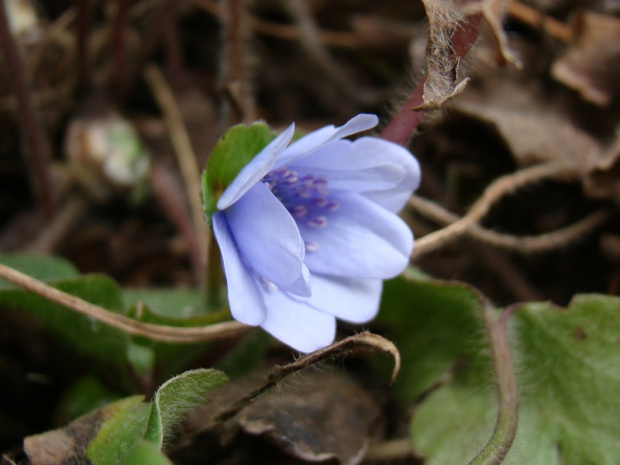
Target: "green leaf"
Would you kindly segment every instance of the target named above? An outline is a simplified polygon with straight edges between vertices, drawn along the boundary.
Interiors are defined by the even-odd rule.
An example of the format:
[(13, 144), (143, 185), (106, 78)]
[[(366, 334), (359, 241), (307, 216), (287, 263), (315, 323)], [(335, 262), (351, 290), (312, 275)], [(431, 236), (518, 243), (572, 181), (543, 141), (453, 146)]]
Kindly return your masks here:
[[(69, 262), (63, 259), (51, 256), (25, 253), (12, 253), (10, 254), (0, 254), (0, 263), (17, 270), (39, 280), (45, 281), (56, 280), (63, 280), (76, 278), (79, 274), (76, 268)], [(0, 291), (11, 289), (18, 289), (17, 286), (0, 278)]]
[(186, 319), (200, 316), (208, 313), (204, 299), (201, 293), (196, 289), (178, 289), (156, 288), (124, 288), (123, 293), (124, 301), (127, 307), (129, 307), (139, 301), (144, 303), (153, 314), (172, 319)]
[(87, 455), (93, 465), (114, 465), (121, 464), (126, 457), (143, 437), (146, 428), (149, 411), (149, 404), (143, 402), (143, 396), (134, 396), (119, 401), (105, 408), (108, 414), (108, 418), (101, 426), (96, 436), (87, 448)]
[[(402, 368), (394, 388), (399, 397), (405, 401), (411, 401), (428, 389), (439, 379), (449, 375), (456, 363), (469, 364), (478, 360), (478, 356), (486, 345), (484, 324), (481, 317), (483, 298), (476, 290), (462, 283), (435, 281), (400, 277), (385, 283), (380, 313), (377, 322), (389, 325), (389, 337), (396, 342), (402, 357)], [(478, 369), (492, 376), (487, 359), (478, 364)]]
[[(503, 463), (511, 465), (524, 464), (541, 465), (620, 464), (620, 404), (616, 401), (620, 387), (620, 298), (590, 295), (576, 297), (566, 310), (546, 303), (521, 304), (509, 318), (509, 333), (519, 391), (519, 425), (514, 444)], [(474, 291), (459, 284), (399, 279), (386, 284), (386, 292), (380, 321), (392, 325), (394, 337), (403, 357), (403, 371), (397, 387), (402, 399), (418, 401), (410, 429), (412, 445), (416, 453), (426, 457), (426, 464), (464, 463), (473, 458), (483, 447), (493, 431), (497, 409), (497, 395), (482, 322), (482, 302)]]
[(92, 376), (87, 376), (78, 379), (63, 395), (59, 403), (56, 418), (57, 423), (65, 423), (87, 413), (111, 403), (119, 399), (119, 395), (109, 390), (96, 378)]
[(136, 445), (124, 459), (121, 465), (173, 465), (171, 461), (164, 455), (156, 445), (151, 442), (144, 440), (140, 440)]
[(189, 371), (169, 380), (160, 387), (155, 395), (152, 403), (146, 431), (144, 438), (161, 448), (167, 434), (176, 425), (184, 414), (192, 408), (205, 402), (205, 396), (211, 391), (227, 381), (226, 375), (222, 372), (212, 369), (198, 369)]
[[(58, 336), (60, 340), (75, 347), (83, 354), (97, 357), (107, 361), (125, 361), (128, 336), (123, 332), (84, 316), (35, 294), (30, 292), (15, 289), (0, 291), (0, 306), (6, 308), (17, 308), (25, 311), (45, 324), (46, 329)], [(102, 275), (90, 275), (74, 279), (57, 281), (50, 283), (53, 287), (114, 312), (122, 313), (123, 305), (121, 292), (118, 284), (106, 276)]]
[(274, 139), (275, 135), (265, 123), (259, 122), (249, 125), (239, 125), (231, 127), (218, 142), (210, 156), (202, 178), (203, 188), (203, 209), (209, 218), (215, 211), (217, 200), (226, 188), (236, 177), (241, 170), (264, 148)]

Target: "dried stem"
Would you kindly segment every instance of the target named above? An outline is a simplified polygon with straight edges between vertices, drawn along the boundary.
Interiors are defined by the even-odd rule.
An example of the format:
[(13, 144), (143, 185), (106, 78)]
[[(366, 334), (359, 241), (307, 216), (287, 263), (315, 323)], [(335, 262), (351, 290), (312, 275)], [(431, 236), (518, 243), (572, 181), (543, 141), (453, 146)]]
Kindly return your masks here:
[[(200, 192), (201, 193), (200, 172), (188, 133), (185, 127), (181, 114), (174, 97), (160, 70), (153, 65), (148, 67), (145, 73), (145, 77), (161, 109), (174, 149), (184, 182), (200, 250), (201, 255), (200, 260), (202, 271), (201, 275), (204, 276), (204, 270), (209, 258), (210, 231), (203, 217)], [(205, 279), (201, 279), (201, 285)]]
[[(605, 208), (592, 213), (574, 224), (551, 232), (533, 236), (518, 236), (496, 232), (485, 228), (476, 223), (472, 225), (463, 233), (488, 245), (515, 251), (526, 254), (545, 252), (564, 247), (592, 232), (611, 218), (611, 213)], [(462, 219), (434, 202), (413, 195), (407, 203), (418, 213), (442, 225), (450, 225)]]
[(573, 35), (569, 26), (529, 6), (519, 2), (515, 1), (507, 3), (507, 13), (513, 18), (535, 28), (541, 28), (552, 37), (566, 43), (571, 43), (573, 39)]
[[(244, 122), (250, 122), (256, 120), (256, 110), (251, 88), (248, 68), (247, 49), (250, 30), (247, 26), (247, 6), (245, 0), (223, 0), (222, 5), (222, 17), (224, 47), (220, 67), (220, 81), (233, 109), (238, 113), (238, 117)], [(234, 115), (228, 115), (229, 123), (236, 122)]]
[[(290, 40), (295, 41), (300, 40), (302, 35), (298, 26), (278, 23), (258, 18), (248, 15), (248, 23), (250, 28), (254, 31), (261, 34), (274, 37), (285, 40)], [(356, 39), (355, 34), (348, 32), (320, 30), (317, 33), (317, 41), (323, 45), (348, 49), (358, 47), (359, 43)], [(213, 0), (190, 0), (193, 4), (216, 17), (221, 17), (221, 8), (219, 3)]]
[(340, 63), (333, 58), (327, 49), (323, 46), (319, 40), (319, 31), (314, 21), (308, 6), (307, 0), (296, 0), (288, 3), (289, 8), (294, 16), (299, 28), (301, 43), (313, 61), (337, 88), (339, 92), (345, 95), (353, 101), (368, 105), (376, 104), (383, 97), (382, 93), (366, 88), (362, 88), (348, 77), (348, 72)]
[(81, 195), (74, 195), (67, 200), (61, 207), (51, 223), (44, 228), (36, 241), (27, 249), (31, 252), (44, 253), (51, 253), (56, 250), (65, 238), (68, 232), (74, 227), (76, 223), (85, 212), (89, 205), (88, 199)]
[(214, 425), (227, 421), (266, 392), (275, 386), (285, 378), (290, 375), (315, 364), (347, 352), (356, 347), (368, 347), (390, 355), (394, 358), (394, 366), (392, 374), (392, 381), (394, 381), (400, 369), (400, 354), (394, 344), (381, 336), (368, 332), (364, 332), (343, 339), (329, 346), (306, 355), (289, 364), (282, 366), (276, 366), (269, 374), (266, 381), (259, 387), (246, 395), (220, 413), (214, 420)]
[(417, 240), (412, 256), (414, 258), (433, 251), (469, 231), (472, 226), (481, 220), (495, 202), (512, 191), (543, 179), (572, 179), (575, 175), (574, 170), (569, 164), (547, 163), (533, 166), (499, 178), (486, 188), (483, 194), (474, 204), (466, 215), (457, 221), (442, 229), (427, 235)]
[(489, 339), (489, 345), (495, 371), (498, 394), (498, 413), (494, 431), (488, 442), (476, 457), (468, 465), (500, 465), (508, 453), (516, 435), (518, 423), (518, 392), (507, 331), (507, 312), (497, 318), (494, 314), (494, 309), (487, 305), (484, 311), (484, 317)]
[(363, 459), (363, 463), (372, 462), (384, 462), (403, 461), (412, 457), (413, 453), (411, 445), (411, 439), (407, 437), (385, 441), (370, 445)]
[(77, 82), (77, 92), (85, 92), (90, 86), (90, 79), (88, 63), (88, 43), (91, 24), (91, 0), (78, 0), (76, 37), (77, 45), (77, 71), (78, 75)]
[(118, 101), (123, 103), (127, 95), (128, 87), (128, 80), (125, 44), (125, 30), (127, 25), (129, 14), (129, 6), (130, 0), (118, 0), (116, 14), (114, 18), (112, 40), (114, 78)]
[(7, 266), (0, 264), (0, 276), (22, 288), (32, 292), (48, 300), (59, 304), (78, 313), (94, 319), (102, 323), (109, 325), (132, 335), (141, 336), (156, 341), (174, 343), (192, 343), (216, 340), (240, 335), (248, 331), (250, 327), (234, 321), (224, 322), (206, 326), (189, 328), (185, 327), (176, 327), (140, 322), (93, 304), (70, 294), (66, 293)]
[(198, 282), (202, 282), (204, 275), (204, 267), (202, 263), (202, 254), (192, 218), (186, 207), (186, 204), (182, 189), (173, 177), (161, 163), (154, 162), (150, 171), (150, 186), (163, 208), (168, 217), (175, 225), (186, 241), (189, 249), (195, 277)]
[(0, 45), (9, 73), (9, 77), (17, 99), (18, 113), (23, 143), (31, 160), (36, 194), (45, 215), (48, 220), (54, 216), (55, 210), (55, 202), (49, 168), (51, 156), (49, 146), (42, 123), (30, 92), (23, 60), (8, 26), (8, 19), (6, 13), (5, 0), (0, 0)]

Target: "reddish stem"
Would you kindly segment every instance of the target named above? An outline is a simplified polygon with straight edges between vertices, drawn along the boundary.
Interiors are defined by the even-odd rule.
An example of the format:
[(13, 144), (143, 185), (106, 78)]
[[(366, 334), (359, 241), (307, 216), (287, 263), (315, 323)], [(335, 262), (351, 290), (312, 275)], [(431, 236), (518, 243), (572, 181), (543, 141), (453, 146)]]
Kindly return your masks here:
[(50, 159), (50, 150), (38, 112), (31, 95), (24, 67), (23, 60), (11, 33), (9, 29), (5, 6), (5, 0), (0, 0), (0, 45), (8, 70), (10, 79), (17, 101), (18, 113), (23, 143), (27, 150), (33, 170), (33, 184), (46, 218), (50, 220), (55, 214), (55, 203), (49, 169)]
[[(418, 83), (401, 107), (386, 126), (380, 135), (381, 138), (403, 145), (413, 133), (424, 116), (426, 112), (421, 110), (411, 110), (424, 102), (424, 87), (426, 80), (425, 76)], [(461, 27), (457, 28), (452, 38), (452, 43), (455, 54), (460, 58), (464, 57), (471, 47), (476, 39), (479, 33), (482, 14), (477, 14), (469, 16)]]

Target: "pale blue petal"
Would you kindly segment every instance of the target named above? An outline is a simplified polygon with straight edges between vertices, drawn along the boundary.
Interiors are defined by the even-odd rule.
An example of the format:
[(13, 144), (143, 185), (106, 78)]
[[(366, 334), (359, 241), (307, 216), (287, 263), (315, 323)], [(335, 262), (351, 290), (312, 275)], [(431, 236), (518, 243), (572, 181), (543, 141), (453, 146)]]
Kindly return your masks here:
[(413, 245), (413, 236), (408, 226), (395, 214), (357, 193), (340, 194), (334, 199), (340, 204), (338, 211), (326, 213), (327, 223), (325, 227), (312, 227), (301, 221), (298, 224), (303, 240), (312, 242), (319, 246), (317, 250), (306, 253), (305, 262), (311, 272), (354, 278), (372, 278), (387, 279), (397, 275), (407, 266)]
[[(366, 196), (393, 212), (400, 211), (412, 193), (419, 185), (421, 177), (419, 163), (410, 152), (398, 144), (372, 137), (363, 137), (353, 142), (343, 140), (333, 141), (323, 146), (311, 155), (295, 161), (290, 167), (297, 171), (325, 177), (328, 181), (328, 189), (346, 189), (364, 192)], [(351, 183), (347, 186), (347, 176), (350, 176)]]
[(301, 352), (308, 353), (324, 347), (332, 343), (335, 337), (336, 327), (335, 317), (320, 311), (301, 301), (291, 298), (288, 294), (277, 291), (265, 291), (264, 296), (268, 310), (266, 319), (261, 325), (265, 330), (284, 343)]
[(282, 204), (263, 183), (259, 182), (252, 187), (236, 202), (225, 211), (226, 219), (238, 250), (245, 263), (258, 274), (279, 287), (287, 287), (298, 281), (303, 275), (303, 263), (305, 247), (294, 219)]
[(282, 287), (281, 290), (290, 293), (294, 294), (301, 297), (309, 297), (311, 294), (311, 286), (310, 273), (308, 269), (304, 263), (302, 266), (302, 274), (297, 281), (290, 285), (285, 287)]
[(279, 135), (258, 154), (241, 170), (237, 176), (221, 195), (217, 203), (218, 210), (224, 210), (234, 203), (246, 193), (249, 189), (263, 178), (271, 169), (294, 135), (294, 124), (291, 124), (288, 128)]
[(382, 288), (382, 279), (354, 279), (332, 276), (328, 276), (315, 273), (312, 276), (312, 296), (306, 300), (309, 304), (325, 312), (333, 315), (339, 319), (353, 323), (364, 323), (373, 319), (378, 312)]
[(263, 295), (250, 271), (245, 266), (240, 256), (226, 220), (225, 214), (217, 211), (212, 218), (213, 230), (220, 249), (227, 282), (229, 303), (232, 316), (237, 320), (245, 324), (256, 326), (263, 322), (267, 314)]
[(275, 165), (276, 168), (288, 165), (299, 158), (304, 157), (318, 149), (323, 145), (331, 141), (337, 140), (375, 127), (378, 123), (378, 119), (375, 115), (369, 114), (359, 114), (340, 127), (336, 128), (333, 125), (327, 126), (312, 132), (291, 144), (278, 159)]

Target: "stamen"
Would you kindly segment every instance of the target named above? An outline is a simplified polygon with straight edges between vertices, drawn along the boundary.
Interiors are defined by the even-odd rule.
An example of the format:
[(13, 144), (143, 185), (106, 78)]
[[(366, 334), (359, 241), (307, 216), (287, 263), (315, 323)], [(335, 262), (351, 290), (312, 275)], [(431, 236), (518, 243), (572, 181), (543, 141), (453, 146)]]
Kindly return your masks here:
[(318, 251), (319, 246), (316, 242), (312, 241), (305, 241), (305, 248), (306, 252), (315, 252), (317, 249)]
[(313, 227), (317, 227), (321, 228), (326, 226), (327, 224), (327, 218), (324, 216), (319, 216), (308, 219), (307, 224), (308, 226)]
[(290, 212), (294, 218), (302, 218), (306, 216), (308, 212), (308, 208), (303, 205), (297, 205), (290, 209)]

